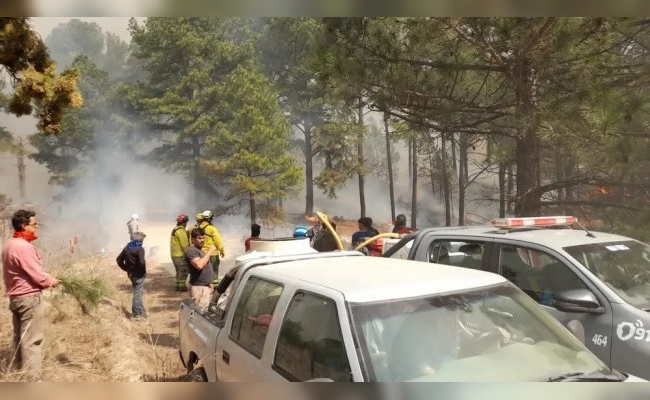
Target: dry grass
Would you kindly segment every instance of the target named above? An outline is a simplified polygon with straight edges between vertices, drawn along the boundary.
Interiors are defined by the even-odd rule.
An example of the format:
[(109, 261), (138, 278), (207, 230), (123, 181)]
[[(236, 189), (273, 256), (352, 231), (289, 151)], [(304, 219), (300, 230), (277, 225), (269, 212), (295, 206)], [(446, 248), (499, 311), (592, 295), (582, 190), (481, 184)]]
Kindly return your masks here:
[[(81, 307), (79, 301), (73, 296), (63, 294), (60, 288), (44, 291), (44, 301), (46, 308), (43, 372), (45, 382), (113, 382), (179, 380), (184, 373), (177, 354), (177, 330), (176, 325), (179, 296), (174, 297), (172, 278), (165, 271), (151, 271), (145, 285), (145, 301), (150, 317), (147, 322), (133, 322), (129, 320), (132, 294), (130, 282), (126, 276), (113, 262), (112, 257), (105, 259), (94, 256), (67, 255), (53, 252), (42, 257), (50, 261), (45, 265), (57, 265), (49, 271), (55, 275), (62, 274), (77, 279), (102, 281), (109, 296), (98, 302), (95, 309)], [(3, 296), (0, 300), (0, 340), (0, 381), (26, 381), (27, 377), (7, 369), (12, 358), (12, 323), (7, 298)], [(62, 261), (57, 264), (53, 260)]]

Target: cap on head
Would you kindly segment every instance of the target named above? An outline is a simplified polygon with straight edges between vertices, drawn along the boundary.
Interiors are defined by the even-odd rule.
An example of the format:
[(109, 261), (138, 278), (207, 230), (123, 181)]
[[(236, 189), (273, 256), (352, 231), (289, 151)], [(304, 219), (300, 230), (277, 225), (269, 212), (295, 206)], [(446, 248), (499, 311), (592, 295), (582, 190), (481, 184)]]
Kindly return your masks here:
[(186, 223), (189, 221), (189, 217), (187, 215), (183, 214), (179, 214), (176, 219), (176, 222), (179, 223)]
[(131, 219), (136, 220), (140, 219), (139, 218), (139, 215), (137, 214), (132, 214), (131, 217)]

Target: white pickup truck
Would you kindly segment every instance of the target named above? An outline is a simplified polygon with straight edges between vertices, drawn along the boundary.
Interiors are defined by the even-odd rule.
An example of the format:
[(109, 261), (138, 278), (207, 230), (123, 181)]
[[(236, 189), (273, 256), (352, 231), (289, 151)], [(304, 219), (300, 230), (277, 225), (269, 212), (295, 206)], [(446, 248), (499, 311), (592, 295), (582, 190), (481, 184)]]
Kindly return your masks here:
[(485, 381), (631, 381), (636, 379), (608, 368), (563, 326), (514, 285), (501, 276), (486, 272), (404, 260), (364, 256), (355, 250), (322, 253), (304, 252), (300, 254), (247, 254), (239, 264), (228, 292), (222, 298), (205, 309), (200, 309), (188, 299), (182, 302), (179, 313), (180, 357), (191, 381)]

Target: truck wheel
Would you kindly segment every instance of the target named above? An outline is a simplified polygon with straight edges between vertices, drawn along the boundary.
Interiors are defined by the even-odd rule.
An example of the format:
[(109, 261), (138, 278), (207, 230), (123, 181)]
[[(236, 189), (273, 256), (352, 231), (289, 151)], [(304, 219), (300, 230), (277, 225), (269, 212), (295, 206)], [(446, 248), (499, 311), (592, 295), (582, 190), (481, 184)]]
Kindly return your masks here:
[(184, 380), (186, 382), (208, 382), (208, 380), (203, 367), (200, 367), (193, 370), (188, 374)]

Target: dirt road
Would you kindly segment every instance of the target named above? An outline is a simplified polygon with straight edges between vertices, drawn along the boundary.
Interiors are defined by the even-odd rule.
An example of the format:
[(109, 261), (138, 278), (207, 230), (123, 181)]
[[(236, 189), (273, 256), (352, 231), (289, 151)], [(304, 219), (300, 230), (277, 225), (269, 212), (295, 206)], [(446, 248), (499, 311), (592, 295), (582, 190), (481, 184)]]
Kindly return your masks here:
[[(174, 288), (175, 272), (169, 256), (169, 237), (172, 227), (165, 224), (147, 225), (144, 247), (147, 251), (148, 273), (148, 278), (145, 285), (145, 304), (149, 317), (148, 322), (132, 323), (133, 333), (147, 345), (141, 348), (135, 347), (134, 352), (147, 362), (137, 364), (144, 366), (139, 380), (150, 381), (178, 381), (184, 377), (185, 371), (178, 357), (178, 312), (180, 301), (188, 294), (175, 292)], [(237, 233), (221, 232), (222, 237), (226, 251), (226, 257), (220, 261), (219, 275), (223, 276), (234, 264), (234, 259), (243, 253), (243, 236)], [(120, 288), (128, 294), (131, 290), (128, 281)]]
[[(44, 380), (52, 382), (113, 382), (136, 381), (180, 381), (187, 375), (178, 357), (178, 313), (180, 301), (188, 295), (174, 291), (175, 274), (169, 255), (169, 236), (174, 223), (147, 223), (140, 228), (148, 235), (144, 242), (146, 253), (148, 276), (146, 281), (144, 302), (149, 317), (147, 321), (137, 322), (130, 321), (132, 286), (125, 273), (115, 265), (115, 258), (128, 238), (126, 234), (106, 244), (103, 256), (77, 252), (68, 255), (66, 245), (46, 256), (46, 269), (56, 275), (63, 272), (83, 278), (98, 277), (109, 286), (111, 294), (92, 314), (84, 313), (74, 298), (62, 294), (61, 289), (44, 291), (46, 318), (44, 349)], [(0, 381), (22, 381), (27, 379), (8, 368), (13, 355), (12, 349), (11, 314), (8, 310), (8, 299), (3, 296), (0, 300)], [(219, 272), (222, 277), (234, 264), (234, 259), (244, 252), (243, 242), (248, 233), (241, 227), (220, 228), (227, 256), (221, 262)], [(263, 236), (276, 237), (286, 234), (283, 230), (263, 232)], [(357, 225), (351, 222), (338, 231), (352, 231)]]

